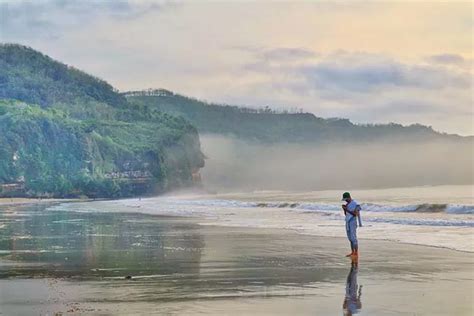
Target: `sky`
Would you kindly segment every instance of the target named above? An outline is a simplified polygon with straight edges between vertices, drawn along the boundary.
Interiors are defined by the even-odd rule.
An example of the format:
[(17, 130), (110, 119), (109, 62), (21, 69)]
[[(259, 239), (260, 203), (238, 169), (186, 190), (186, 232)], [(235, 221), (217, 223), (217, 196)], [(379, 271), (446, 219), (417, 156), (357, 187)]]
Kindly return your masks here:
[(108, 1), (88, 0), (84, 1), (62, 0), (11, 1), (0, 0), (0, 42), (24, 44), (105, 80), (121, 91), (162, 88), (207, 101), (257, 107), (269, 106), (278, 109), (302, 109), (321, 117), (344, 117), (356, 123), (419, 123), (430, 126), (439, 131), (474, 136), (473, 77), (473, 2), (439, 1), (161, 1), (120, 0)]

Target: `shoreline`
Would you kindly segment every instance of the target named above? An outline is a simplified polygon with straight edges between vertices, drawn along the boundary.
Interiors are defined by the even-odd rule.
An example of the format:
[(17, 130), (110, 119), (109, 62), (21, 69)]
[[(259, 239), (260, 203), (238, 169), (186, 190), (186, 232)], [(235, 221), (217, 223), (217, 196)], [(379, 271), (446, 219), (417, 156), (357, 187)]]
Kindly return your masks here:
[(33, 204), (52, 203), (59, 202), (57, 203), (68, 202), (90, 202), (94, 200), (80, 199), (76, 199), (70, 198), (72, 199), (52, 198), (0, 198), (0, 205), (18, 205)]
[[(197, 198), (193, 199), (166, 197), (100, 201), (93, 201), (86, 203), (78, 203), (73, 206), (55, 207), (55, 209), (72, 209), (90, 212), (138, 212), (142, 214), (187, 217), (195, 218), (203, 225), (211, 225), (231, 227), (276, 228), (294, 231), (301, 234), (325, 237), (329, 236), (345, 238), (344, 221), (336, 211), (302, 211), (289, 208), (271, 207), (262, 208), (258, 207), (246, 207), (220, 201), (216, 205), (212, 200), (208, 201)], [(417, 221), (427, 219), (432, 222), (441, 221), (465, 221), (471, 224), (474, 220), (474, 215), (455, 214), (386, 212), (367, 212), (363, 215), (364, 226), (358, 230), (358, 237), (362, 240), (390, 240), (395, 242), (455, 250), (461, 252), (474, 253), (474, 244), (468, 242), (472, 239), (473, 227), (469, 225), (465, 226), (434, 226), (427, 224), (398, 224), (396, 220), (401, 217), (401, 222), (413, 220)], [(395, 221), (382, 222), (391, 219)]]
[[(196, 221), (198, 225), (214, 227), (235, 227), (244, 229), (248, 228), (253, 229), (273, 229), (287, 231), (297, 234), (308, 236), (327, 238), (339, 238), (345, 240), (347, 237), (339, 236), (326, 236), (318, 233), (302, 231), (294, 228), (281, 227), (275, 228), (252, 226), (237, 225), (222, 223), (202, 223), (203, 218), (184, 215), (149, 214), (149, 213), (134, 209), (127, 212), (130, 213), (135, 213), (153, 216), (156, 217), (173, 217), (186, 219)], [(0, 206), (15, 206), (41, 204), (50, 203), (58, 205), (65, 203), (82, 203), (105, 202), (138, 201), (141, 199), (137, 198), (109, 199), (58, 199), (54, 198), (50, 199), (24, 198), (0, 198)], [(444, 249), (464, 253), (473, 254), (474, 250), (470, 251), (471, 250), (458, 249), (446, 246), (417, 243), (400, 240), (378, 238), (362, 237), (358, 236), (358, 240), (377, 241), (383, 241), (431, 248), (440, 249)], [(154, 197), (142, 197), (143, 200), (163, 197), (167, 196), (156, 196)], [(281, 208), (275, 207), (276, 210)]]
[[(59, 205), (63, 203), (84, 203), (107, 202), (121, 202), (126, 201), (135, 202), (139, 202), (143, 201), (170, 197), (166, 195), (161, 195), (159, 196), (135, 198), (103, 199), (72, 199), (51, 198), (47, 199), (31, 198), (0, 198), (0, 206), (10, 206), (33, 205), (37, 204), (39, 205), (49, 203)], [(214, 222), (206, 223), (201, 221), (208, 219), (201, 217), (186, 215), (153, 214), (145, 211), (135, 209), (127, 211), (127, 213), (135, 213), (159, 217), (173, 217), (186, 219), (196, 221), (199, 225), (215, 227), (232, 227), (258, 229), (274, 229), (288, 231), (296, 234), (326, 238), (326, 237), (347, 239), (343, 236), (328, 236), (295, 228), (285, 227), (270, 227), (248, 226), (236, 224), (231, 224), (223, 222)], [(448, 246), (426, 244), (393, 239), (388, 238), (386, 239), (374, 237), (369, 237), (359, 236), (358, 240), (379, 241), (385, 241), (403, 244), (421, 246), (438, 249), (445, 249), (459, 252), (473, 254), (474, 250), (469, 250), (453, 248)], [(274, 207), (268, 207), (268, 209), (283, 210), (286, 208)], [(138, 205), (134, 207), (140, 208), (141, 206)]]

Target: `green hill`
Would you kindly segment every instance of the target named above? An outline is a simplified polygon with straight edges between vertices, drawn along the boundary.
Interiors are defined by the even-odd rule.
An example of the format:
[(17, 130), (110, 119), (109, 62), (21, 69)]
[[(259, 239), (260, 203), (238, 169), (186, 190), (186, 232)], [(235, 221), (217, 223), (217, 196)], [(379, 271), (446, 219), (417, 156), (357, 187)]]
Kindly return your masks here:
[(126, 99), (115, 90), (108, 83), (65, 64), (58, 62), (43, 54), (30, 48), (14, 44), (1, 44), (0, 49), (0, 98), (7, 98), (21, 100), (28, 103), (37, 104), (44, 108), (64, 104), (69, 106), (74, 105), (80, 107), (89, 103), (93, 104), (99, 102), (116, 107), (123, 107), (127, 104)]
[(131, 103), (142, 109), (153, 109), (183, 117), (195, 125), (200, 133), (209, 133), (234, 136), (239, 138), (264, 142), (314, 142), (318, 143), (347, 142), (362, 142), (380, 140), (397, 140), (423, 141), (437, 139), (457, 139), (460, 137), (436, 132), (432, 128), (417, 124), (408, 126), (403, 126), (399, 124), (361, 125), (354, 124), (346, 119), (325, 119), (317, 117), (310, 113), (301, 113), (277, 112), (268, 108), (256, 109), (219, 104), (213, 104), (186, 97), (166, 90), (158, 90), (135, 91), (122, 93)]
[(131, 105), (107, 83), (56, 61), (30, 48), (18, 45), (6, 44), (0, 47), (0, 196), (72, 196), (85, 195), (93, 197), (115, 197), (148, 194), (194, 184), (193, 177), (204, 164), (196, 129), (187, 120), (154, 110), (147, 110)]

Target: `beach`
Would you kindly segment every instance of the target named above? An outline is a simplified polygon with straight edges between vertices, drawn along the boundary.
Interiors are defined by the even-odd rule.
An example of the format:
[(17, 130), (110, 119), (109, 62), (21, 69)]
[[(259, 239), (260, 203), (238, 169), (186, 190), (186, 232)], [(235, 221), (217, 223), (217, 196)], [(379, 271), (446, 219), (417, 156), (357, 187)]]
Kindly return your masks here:
[(0, 316), (148, 316), (152, 315), (271, 316), (341, 315), (392, 316), (474, 316), (474, 111), (473, 24), (474, 1), (289, 0), (200, 0), (0, 0)]
[[(342, 315), (472, 315), (474, 253), (436, 247), (410, 244), (387, 240), (361, 239), (361, 256), (357, 264), (344, 257), (348, 249), (347, 239), (338, 236), (326, 237), (300, 233), (291, 229), (246, 227), (235, 225), (219, 225), (215, 217), (213, 223), (200, 216), (176, 216), (151, 214), (139, 210), (151, 201), (134, 199), (133, 208), (130, 200), (56, 204), (2, 205), (0, 215), (0, 315), (7, 315), (196, 315)], [(229, 210), (220, 207), (227, 216), (233, 217)], [(96, 212), (97, 206), (104, 211)]]

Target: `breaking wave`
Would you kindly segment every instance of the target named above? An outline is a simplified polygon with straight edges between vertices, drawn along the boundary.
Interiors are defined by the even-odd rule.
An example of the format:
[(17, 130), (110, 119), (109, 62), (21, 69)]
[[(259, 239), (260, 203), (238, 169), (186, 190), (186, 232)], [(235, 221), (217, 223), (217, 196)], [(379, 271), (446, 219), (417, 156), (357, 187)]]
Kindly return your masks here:
[[(204, 206), (239, 207), (275, 208), (282, 208), (306, 211), (340, 211), (340, 205), (336, 203), (335, 204), (323, 203), (310, 203), (288, 202), (251, 202), (231, 200), (196, 200), (191, 202), (189, 200), (183, 203), (191, 203), (195, 205)], [(408, 205), (390, 205), (367, 203), (363, 203), (361, 206), (363, 212), (406, 212), (429, 213), (469, 214), (474, 214), (474, 205), (446, 204), (433, 204), (427, 203)]]

